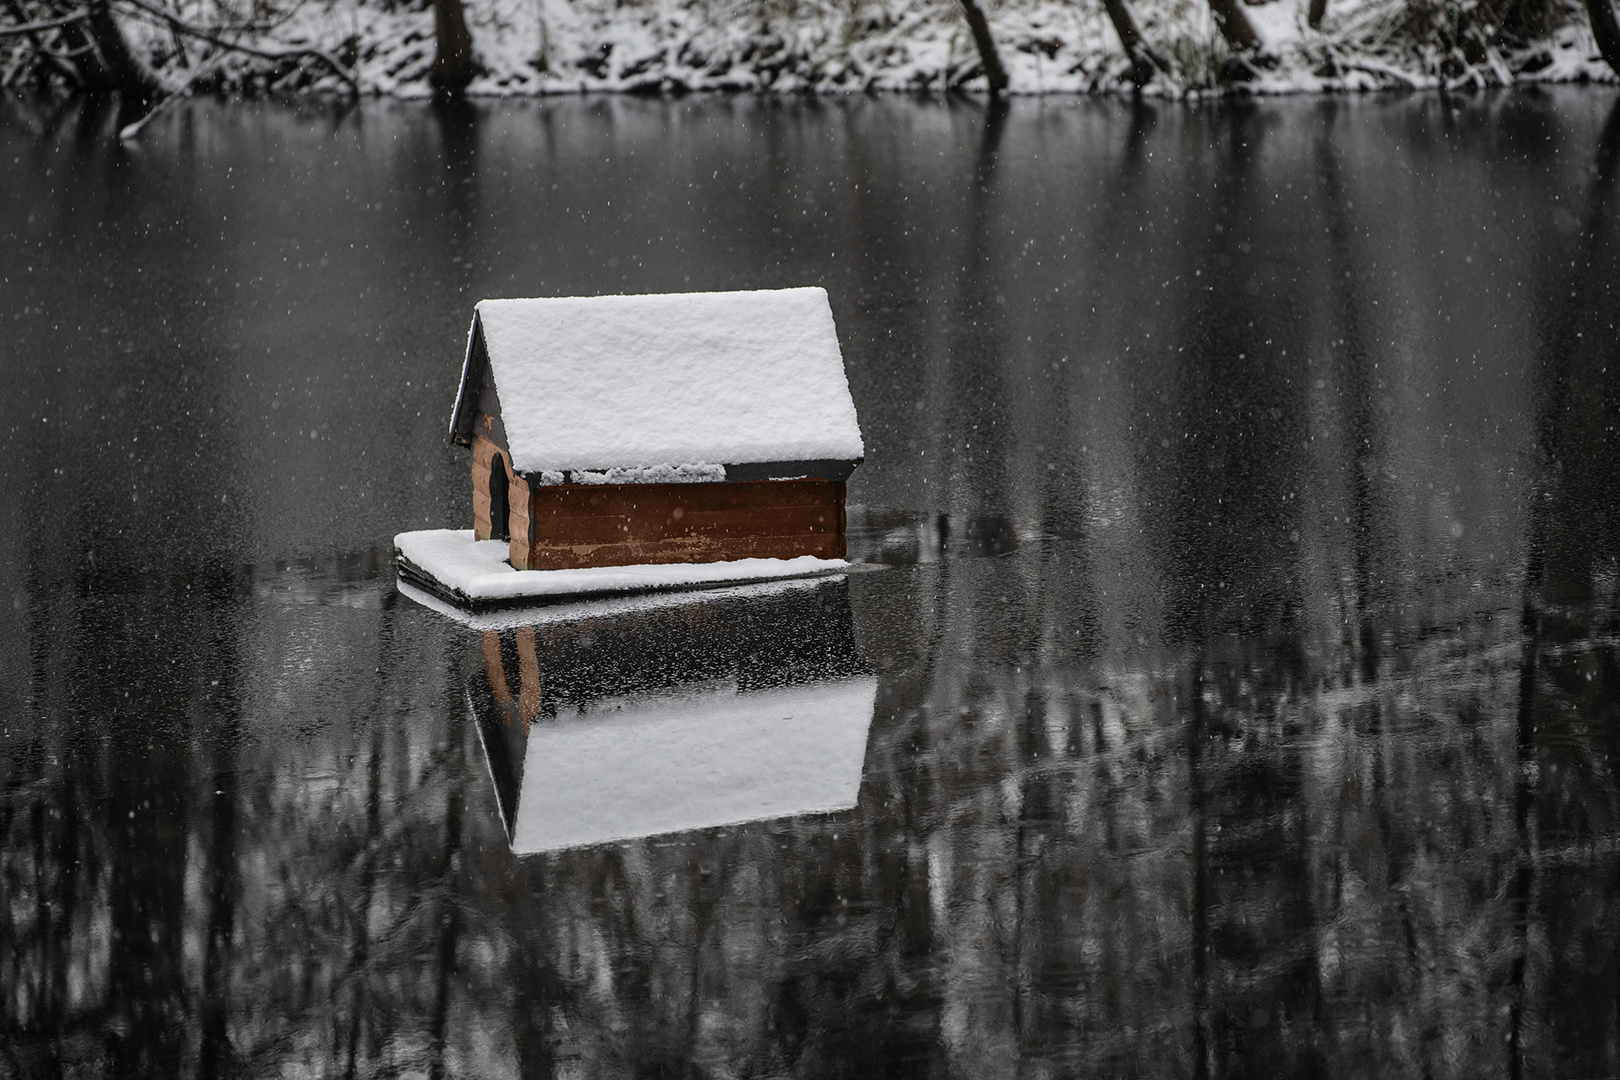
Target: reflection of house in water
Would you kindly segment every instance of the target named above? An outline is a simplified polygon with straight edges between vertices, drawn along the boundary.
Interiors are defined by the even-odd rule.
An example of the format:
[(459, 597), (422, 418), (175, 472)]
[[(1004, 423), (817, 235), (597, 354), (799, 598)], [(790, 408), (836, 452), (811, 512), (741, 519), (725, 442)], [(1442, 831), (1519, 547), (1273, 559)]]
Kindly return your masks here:
[(877, 685), (856, 651), (846, 580), (771, 586), (669, 607), (651, 607), (549, 622), (482, 631), (479, 663), (469, 681), (469, 697), (512, 848), (522, 854), (736, 823), (851, 808), (856, 802)]

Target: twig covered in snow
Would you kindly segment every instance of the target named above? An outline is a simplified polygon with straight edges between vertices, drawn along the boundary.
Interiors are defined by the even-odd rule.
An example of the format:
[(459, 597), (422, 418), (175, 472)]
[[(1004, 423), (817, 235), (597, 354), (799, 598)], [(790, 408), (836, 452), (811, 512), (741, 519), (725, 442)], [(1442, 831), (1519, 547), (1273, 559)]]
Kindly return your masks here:
[[(312, 59), (319, 62), (330, 71), (357, 97), (361, 94), (360, 86), (353, 76), (334, 56), (322, 49), (310, 47), (261, 48), (229, 40), (204, 28), (195, 26), (160, 8), (143, 0), (121, 0), (119, 1), (162, 20), (170, 29), (229, 51), (266, 60), (278, 61)], [(187, 88), (199, 80), (196, 75), (187, 80)]]
[(199, 67), (190, 79), (181, 86), (174, 89), (137, 120), (121, 128), (118, 134), (120, 141), (131, 141), (137, 138), (147, 125), (176, 101), (189, 94), (194, 86), (214, 70), (218, 66), (217, 61)]

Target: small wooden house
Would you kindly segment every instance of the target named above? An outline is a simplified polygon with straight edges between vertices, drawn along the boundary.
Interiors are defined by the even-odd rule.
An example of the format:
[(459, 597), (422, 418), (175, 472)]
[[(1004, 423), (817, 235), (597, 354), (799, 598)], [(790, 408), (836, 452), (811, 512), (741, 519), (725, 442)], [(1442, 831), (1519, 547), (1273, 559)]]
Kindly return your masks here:
[(600, 297), (484, 300), (475, 309), (450, 435), (453, 443), (471, 448), (474, 529), (478, 539), (507, 539), (513, 568), (534, 570), (808, 556), (832, 559), (845, 556), (845, 481), (865, 455), (826, 293), (819, 287), (769, 291)]

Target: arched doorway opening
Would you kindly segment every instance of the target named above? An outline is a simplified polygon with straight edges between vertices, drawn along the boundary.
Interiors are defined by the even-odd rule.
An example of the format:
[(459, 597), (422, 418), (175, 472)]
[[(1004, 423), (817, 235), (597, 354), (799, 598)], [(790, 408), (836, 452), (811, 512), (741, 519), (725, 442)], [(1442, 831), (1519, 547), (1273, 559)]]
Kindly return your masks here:
[(492, 458), (488, 484), (490, 499), (490, 538), (497, 540), (510, 540), (509, 508), (509, 482), (505, 461), (502, 455), (497, 453)]

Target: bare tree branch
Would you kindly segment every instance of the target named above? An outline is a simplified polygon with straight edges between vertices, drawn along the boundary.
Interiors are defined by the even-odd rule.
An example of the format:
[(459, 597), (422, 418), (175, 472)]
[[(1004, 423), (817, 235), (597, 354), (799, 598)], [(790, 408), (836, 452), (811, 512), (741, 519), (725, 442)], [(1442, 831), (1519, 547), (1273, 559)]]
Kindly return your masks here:
[(39, 32), (57, 28), (86, 19), (88, 14), (81, 11), (65, 17), (49, 20), (10, 26), (0, 26), (0, 37), (19, 36), (33, 36)]
[[(36, 31), (27, 33), (30, 45), (36, 53), (44, 57), (51, 67), (72, 85), (82, 86), (84, 81), (80, 72), (70, 60), (51, 51)], [(7, 0), (8, 6), (18, 20), (23, 23), (28, 22), (28, 15), (19, 0)]]
[(175, 89), (157, 103), (139, 119), (121, 128), (118, 134), (119, 141), (130, 141), (136, 139), (149, 123), (172, 104), (183, 96), (187, 96), (195, 84), (218, 67), (224, 55), (219, 55), (209, 62), (202, 65), (193, 72), (181, 86)]
[(357, 98), (361, 93), (359, 85), (351, 73), (334, 57), (326, 51), (310, 47), (294, 47), (278, 50), (261, 49), (231, 41), (209, 30), (195, 26), (144, 0), (120, 0), (124, 3), (162, 20), (173, 30), (223, 49), (267, 60), (293, 60), (309, 58), (319, 61), (341, 80)]

